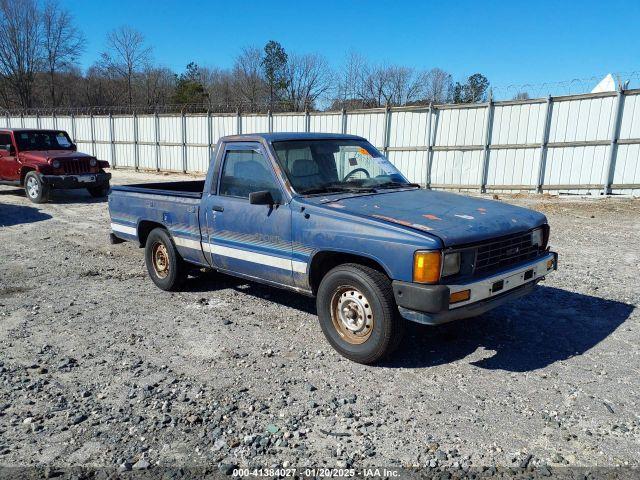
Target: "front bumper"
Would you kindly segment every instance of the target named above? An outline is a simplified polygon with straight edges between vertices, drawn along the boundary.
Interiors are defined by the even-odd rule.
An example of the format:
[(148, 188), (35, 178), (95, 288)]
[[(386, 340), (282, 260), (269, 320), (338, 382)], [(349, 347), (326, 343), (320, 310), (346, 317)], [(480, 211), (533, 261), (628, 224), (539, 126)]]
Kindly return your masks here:
[(41, 175), (42, 182), (51, 188), (60, 189), (76, 189), (101, 186), (108, 183), (111, 178), (111, 173), (99, 172), (101, 173), (97, 173), (74, 175)]
[[(407, 282), (393, 281), (393, 287), (394, 295), (400, 312), (403, 317), (414, 322), (432, 325), (440, 324), (460, 319), (476, 316), (514, 299), (530, 293), (538, 282), (551, 272), (557, 269), (557, 252), (548, 252), (542, 256), (533, 260), (485, 278), (455, 285), (425, 285)], [(449, 300), (451, 294), (467, 290), (471, 291), (469, 300), (451, 304)]]

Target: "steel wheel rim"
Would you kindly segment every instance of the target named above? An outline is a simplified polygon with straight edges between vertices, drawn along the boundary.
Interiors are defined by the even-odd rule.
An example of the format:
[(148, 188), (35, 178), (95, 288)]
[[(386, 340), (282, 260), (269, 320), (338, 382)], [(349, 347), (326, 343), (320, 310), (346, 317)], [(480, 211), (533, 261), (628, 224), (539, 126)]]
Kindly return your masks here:
[(28, 195), (32, 198), (38, 197), (39, 187), (37, 180), (34, 177), (31, 177), (27, 179), (27, 191)]
[(152, 262), (154, 270), (157, 276), (162, 279), (166, 278), (169, 274), (170, 264), (169, 259), (169, 255), (166, 247), (163, 243), (159, 242), (155, 242), (152, 247)]
[(369, 301), (363, 293), (353, 286), (342, 286), (337, 289), (332, 298), (331, 303), (331, 314), (333, 326), (342, 339), (353, 345), (358, 345), (367, 341), (373, 332), (374, 320), (373, 310)]

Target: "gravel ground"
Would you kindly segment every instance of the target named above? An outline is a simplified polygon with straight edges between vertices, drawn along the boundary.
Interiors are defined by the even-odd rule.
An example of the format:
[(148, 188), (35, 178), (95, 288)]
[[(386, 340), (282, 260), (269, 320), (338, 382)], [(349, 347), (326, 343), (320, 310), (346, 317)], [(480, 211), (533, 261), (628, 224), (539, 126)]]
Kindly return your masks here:
[[(640, 301), (640, 200), (501, 196), (501, 200), (534, 208), (547, 214), (552, 228), (551, 245), (560, 253), (560, 269), (530, 296), (473, 319), (435, 328), (412, 325), (398, 355), (382, 366), (362, 366), (343, 359), (326, 343), (317, 322), (313, 299), (216, 274), (190, 279), (182, 293), (164, 293), (146, 277), (142, 250), (132, 244), (108, 245), (108, 206), (82, 192), (55, 192), (52, 203), (35, 207), (16, 189), (0, 186), (0, 466), (106, 467), (123, 470), (157, 469), (161, 466), (211, 467), (225, 471), (231, 466), (426, 466), (431, 468), (534, 467), (640, 465), (640, 310), (636, 308)], [(114, 184), (153, 180), (157, 175), (115, 171)]]

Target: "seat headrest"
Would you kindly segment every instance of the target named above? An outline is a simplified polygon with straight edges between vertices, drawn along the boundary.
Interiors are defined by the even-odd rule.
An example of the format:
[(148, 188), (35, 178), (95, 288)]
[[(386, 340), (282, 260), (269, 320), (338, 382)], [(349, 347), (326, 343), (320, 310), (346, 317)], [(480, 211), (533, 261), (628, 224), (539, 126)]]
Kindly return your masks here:
[(293, 162), (291, 174), (295, 177), (303, 177), (307, 176), (318, 175), (319, 171), (318, 164), (314, 161), (310, 159), (298, 159)]
[(234, 166), (234, 177), (237, 177), (252, 180), (263, 180), (268, 177), (268, 172), (264, 165), (256, 161), (252, 160), (238, 162)]

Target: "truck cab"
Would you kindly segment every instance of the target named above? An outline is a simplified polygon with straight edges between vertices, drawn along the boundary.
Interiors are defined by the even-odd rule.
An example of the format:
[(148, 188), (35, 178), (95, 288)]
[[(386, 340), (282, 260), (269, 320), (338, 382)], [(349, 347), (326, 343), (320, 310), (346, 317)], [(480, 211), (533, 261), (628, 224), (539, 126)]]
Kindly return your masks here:
[(104, 171), (110, 164), (105, 161), (101, 161), (90, 155), (79, 152), (67, 133), (62, 130), (22, 129), (0, 129), (0, 184), (24, 187), (27, 198), (36, 204), (48, 201), (50, 189), (73, 189), (86, 188), (92, 197), (105, 197), (109, 191), (111, 174)]

